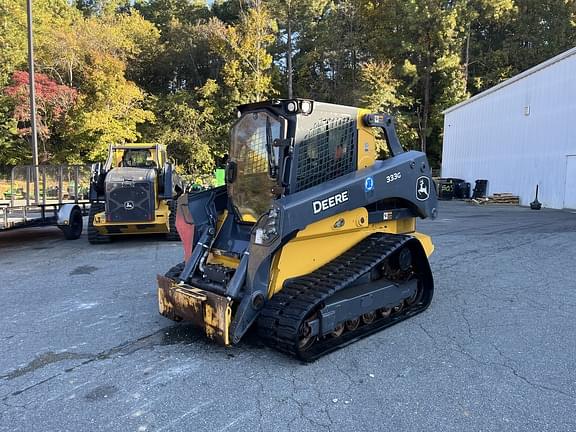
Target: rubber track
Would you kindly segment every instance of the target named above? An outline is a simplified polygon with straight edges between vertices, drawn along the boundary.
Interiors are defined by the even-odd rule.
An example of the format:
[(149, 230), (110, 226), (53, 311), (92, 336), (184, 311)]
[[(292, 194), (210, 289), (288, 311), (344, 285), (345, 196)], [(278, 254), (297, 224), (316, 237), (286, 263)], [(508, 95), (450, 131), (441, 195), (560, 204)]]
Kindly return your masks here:
[(100, 232), (95, 228), (93, 224), (95, 215), (105, 210), (105, 203), (100, 203), (92, 202), (90, 208), (88, 219), (88, 237), (89, 243), (94, 244), (99, 244), (108, 243), (111, 241), (110, 236), (100, 234)]
[(168, 203), (169, 207), (169, 231), (166, 235), (166, 239), (170, 241), (180, 241), (180, 236), (176, 228), (176, 220), (177, 204), (176, 200), (173, 200)]
[(332, 261), (309, 274), (286, 281), (282, 290), (271, 298), (262, 311), (258, 321), (258, 330), (265, 343), (274, 348), (305, 361), (312, 361), (323, 355), (349, 344), (359, 339), (405, 319), (424, 310), (429, 305), (419, 303), (405, 310), (399, 315), (388, 318), (382, 318), (369, 325), (361, 325), (357, 330), (346, 332), (338, 338), (327, 337), (317, 341), (312, 347), (304, 351), (298, 349), (298, 332), (303, 321), (334, 293), (347, 287), (357, 279), (382, 262), (403, 245), (414, 238), (409, 236), (377, 233), (371, 235)]

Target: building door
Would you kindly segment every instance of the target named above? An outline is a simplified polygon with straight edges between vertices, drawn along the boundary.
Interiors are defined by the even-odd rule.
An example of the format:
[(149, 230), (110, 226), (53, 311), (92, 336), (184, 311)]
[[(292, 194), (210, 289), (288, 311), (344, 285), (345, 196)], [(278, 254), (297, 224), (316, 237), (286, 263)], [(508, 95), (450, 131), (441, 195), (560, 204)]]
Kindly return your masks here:
[(564, 208), (576, 209), (576, 155), (571, 156), (567, 156), (567, 160), (566, 181), (565, 187)]

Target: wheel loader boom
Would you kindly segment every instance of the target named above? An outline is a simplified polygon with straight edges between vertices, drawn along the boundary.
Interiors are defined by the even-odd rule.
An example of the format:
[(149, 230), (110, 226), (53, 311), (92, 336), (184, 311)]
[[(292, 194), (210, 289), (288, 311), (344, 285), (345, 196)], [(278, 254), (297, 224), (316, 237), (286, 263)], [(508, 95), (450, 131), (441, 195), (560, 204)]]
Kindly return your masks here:
[[(364, 288), (363, 294), (350, 292), (350, 299), (340, 299), (338, 310), (362, 312), (356, 297), (368, 295), (384, 304), (403, 295), (410, 298), (420, 292), (419, 299), (431, 300), (432, 280), (426, 257), (434, 250), (430, 238), (415, 231), (415, 218), (436, 217), (436, 197), (426, 156), (420, 152), (404, 151), (397, 139), (392, 117), (356, 108), (302, 100), (281, 100), (240, 106), (238, 119), (231, 130), (230, 158), (226, 174), (227, 187), (187, 196), (178, 214), (188, 213), (194, 225), (193, 249), (189, 258), (167, 277), (159, 276), (159, 297), (161, 314), (177, 320), (192, 315), (209, 336), (225, 344), (237, 343), (258, 317), (270, 315), (267, 308), (285, 294), (290, 281), (313, 274), (334, 263), (365, 243), (370, 247), (390, 240), (403, 238), (375, 261), (364, 266), (376, 266), (379, 270), (364, 269), (378, 279), (379, 289)], [(315, 338), (323, 337), (345, 321), (333, 311), (334, 318), (307, 320), (306, 324)], [(384, 262), (393, 262), (400, 253), (410, 255), (400, 271), (412, 274), (411, 281), (396, 282), (381, 268)], [(382, 134), (389, 156), (383, 160), (377, 160), (377, 138)], [(265, 336), (271, 340), (278, 340), (278, 336)], [(266, 319), (259, 323), (266, 329)], [(358, 280), (368, 277), (359, 273)]]

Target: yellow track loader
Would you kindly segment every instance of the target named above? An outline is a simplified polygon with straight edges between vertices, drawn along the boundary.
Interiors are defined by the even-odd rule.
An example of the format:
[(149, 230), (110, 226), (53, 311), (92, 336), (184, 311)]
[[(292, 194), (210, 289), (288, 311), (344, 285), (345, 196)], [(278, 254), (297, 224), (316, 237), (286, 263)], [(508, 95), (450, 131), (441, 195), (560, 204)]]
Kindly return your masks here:
[(132, 234), (165, 234), (168, 240), (179, 240), (175, 224), (177, 198), (184, 190), (183, 184), (167, 159), (165, 146), (158, 144), (133, 143), (120, 145), (111, 145), (106, 163), (93, 164), (89, 195), (91, 203), (88, 225), (88, 238), (90, 243), (94, 244), (110, 242), (112, 236)]
[[(202, 329), (208, 337), (224, 345), (237, 344), (249, 328), (254, 326), (265, 343), (279, 350), (307, 361), (424, 311), (433, 299), (433, 281), (428, 259), (434, 247), (429, 237), (416, 231), (416, 218), (436, 217), (437, 200), (427, 159), (424, 153), (404, 150), (399, 143), (391, 116), (361, 109), (300, 99), (263, 102), (239, 106), (238, 119), (231, 129), (231, 139), (225, 186), (193, 194), (184, 194), (178, 201), (177, 225), (186, 249), (186, 259), (158, 278), (159, 313), (176, 321), (190, 321)], [(380, 137), (386, 141), (389, 157), (377, 161), (376, 141)]]

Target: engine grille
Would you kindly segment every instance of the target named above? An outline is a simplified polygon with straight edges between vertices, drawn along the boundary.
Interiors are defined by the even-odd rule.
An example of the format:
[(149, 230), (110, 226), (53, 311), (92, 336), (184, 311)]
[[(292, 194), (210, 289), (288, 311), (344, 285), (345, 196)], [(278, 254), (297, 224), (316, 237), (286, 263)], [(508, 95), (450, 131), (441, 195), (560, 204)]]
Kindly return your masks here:
[(334, 118), (319, 120), (310, 130), (298, 147), (297, 192), (320, 184), (351, 172), (355, 170), (356, 160), (355, 137), (356, 132), (355, 121), (349, 118)]
[(135, 222), (150, 221), (154, 219), (154, 205), (155, 203), (153, 186), (151, 182), (116, 182), (106, 184), (106, 217), (108, 222)]

